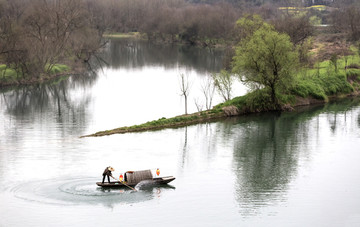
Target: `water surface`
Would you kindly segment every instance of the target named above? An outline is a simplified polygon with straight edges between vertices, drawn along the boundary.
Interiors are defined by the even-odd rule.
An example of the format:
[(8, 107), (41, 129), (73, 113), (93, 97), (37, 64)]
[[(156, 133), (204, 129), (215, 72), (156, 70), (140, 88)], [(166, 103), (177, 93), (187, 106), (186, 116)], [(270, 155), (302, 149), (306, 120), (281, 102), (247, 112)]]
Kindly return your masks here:
[[(270, 113), (232, 118), (212, 123), (201, 124), (174, 129), (79, 139), (79, 136), (101, 130), (141, 123), (163, 117), (170, 117), (183, 113), (183, 101), (179, 95), (178, 73), (187, 73), (193, 81), (192, 97), (202, 97), (196, 86), (213, 72), (221, 69), (222, 52), (171, 46), (162, 47), (140, 42), (112, 41), (101, 58), (109, 64), (101, 68), (93, 67), (96, 73), (73, 77), (56, 83), (5, 91), (0, 96), (0, 226), (101, 226), (105, 224), (111, 226), (312, 226), (360, 226), (360, 155), (359, 151), (360, 127), (360, 108), (358, 99), (349, 99), (321, 106), (308, 107), (289, 113)], [(177, 179), (165, 187), (146, 187), (137, 192), (125, 189), (102, 190), (94, 184), (101, 179), (102, 172), (107, 165), (114, 166), (116, 178), (125, 171), (160, 168), (162, 176), (174, 175)], [(245, 94), (246, 89), (237, 84), (236, 94)], [(197, 111), (193, 103), (189, 107), (191, 111)], [(217, 95), (214, 104), (222, 101)]]

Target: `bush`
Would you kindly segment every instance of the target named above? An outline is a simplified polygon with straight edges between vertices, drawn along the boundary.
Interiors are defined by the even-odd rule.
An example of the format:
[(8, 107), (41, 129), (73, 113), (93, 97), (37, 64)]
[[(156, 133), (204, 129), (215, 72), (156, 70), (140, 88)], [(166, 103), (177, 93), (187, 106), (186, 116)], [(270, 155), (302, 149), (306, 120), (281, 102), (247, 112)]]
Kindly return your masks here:
[(327, 77), (320, 77), (317, 81), (320, 83), (324, 90), (326, 95), (333, 95), (345, 93), (349, 93), (353, 91), (354, 90), (350, 83), (349, 84), (344, 75), (335, 74), (334, 75), (330, 75)]
[(248, 95), (248, 98), (246, 99), (245, 106), (246, 110), (252, 112), (260, 112), (264, 111), (275, 110), (276, 109), (274, 105), (271, 101), (271, 98), (269, 89), (259, 89), (261, 90), (256, 90)]
[(50, 74), (56, 74), (68, 71), (70, 68), (66, 65), (59, 64), (55, 64), (50, 70)]
[(313, 80), (299, 80), (296, 84), (292, 89), (291, 92), (295, 95), (305, 98), (310, 96), (314, 98), (322, 100), (326, 100), (328, 98), (327, 97), (323, 88), (317, 83)]
[(352, 69), (347, 69), (346, 74), (347, 79), (350, 80), (355, 80), (360, 81), (360, 69), (350, 68)]
[(244, 96), (236, 97), (222, 104), (220, 104), (214, 107), (214, 109), (220, 109), (223, 107), (228, 106), (232, 106), (230, 105), (237, 107), (240, 111), (245, 112), (258, 112), (274, 110), (276, 109), (275, 105), (271, 103), (271, 99), (269, 89), (259, 89), (245, 95)]
[(291, 92), (295, 95), (305, 98), (309, 96), (318, 99), (322, 100), (326, 100), (328, 95), (332, 95), (348, 93), (352, 92), (355, 89), (351, 85), (347, 80), (345, 76), (341, 74), (334, 74), (336, 73), (325, 76), (326, 75), (320, 75), (316, 77), (314, 76), (301, 79), (298, 78), (296, 85), (292, 88)]
[(9, 68), (8, 69), (6, 65), (2, 64), (1, 66), (0, 64), (0, 81), (3, 82), (7, 82), (16, 81), (17, 79), (17, 75), (18, 75), (16, 71), (13, 69)]

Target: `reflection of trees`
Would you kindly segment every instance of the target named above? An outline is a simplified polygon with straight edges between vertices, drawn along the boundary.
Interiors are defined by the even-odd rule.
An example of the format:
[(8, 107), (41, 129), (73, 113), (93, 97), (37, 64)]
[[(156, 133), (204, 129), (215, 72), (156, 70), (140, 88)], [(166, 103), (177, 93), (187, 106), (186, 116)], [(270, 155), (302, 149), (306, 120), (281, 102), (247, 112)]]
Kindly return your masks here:
[[(275, 115), (270, 113), (269, 115), (247, 123), (243, 123), (241, 127), (241, 133), (235, 141), (234, 156), (235, 168), (242, 173), (237, 177), (237, 186), (236, 190), (240, 203), (257, 203), (257, 205), (263, 204), (279, 196), (277, 192), (285, 189), (290, 181), (291, 177), (295, 174), (298, 157), (298, 151), (295, 150), (295, 145), (301, 138), (298, 137), (297, 132), (299, 125), (294, 123), (293, 119)], [(306, 131), (307, 124), (300, 127), (301, 131)], [(302, 134), (301, 137), (306, 137), (306, 134)]]
[(118, 68), (120, 67), (125, 68), (138, 68), (146, 66), (163, 66), (166, 68), (183, 67), (196, 70), (202, 72), (210, 72), (219, 71), (222, 67), (222, 51), (218, 50), (215, 51), (206, 49), (187, 46), (162, 45), (158, 45), (143, 41), (134, 41), (123, 39), (117, 40), (111, 39), (103, 53), (103, 58), (109, 63), (111, 67)]
[(206, 132), (203, 132), (203, 134), (197, 133), (198, 134), (197, 138), (201, 144), (203, 144), (204, 147), (203, 150), (207, 151), (208, 159), (210, 159), (216, 156), (215, 151), (216, 153), (216, 145), (218, 141), (217, 140), (216, 134), (212, 126), (213, 125), (209, 123), (205, 123), (200, 125), (199, 124), (198, 130), (200, 130), (200, 129)]
[(284, 114), (272, 113), (262, 114), (258, 116), (247, 116), (233, 119), (228, 123), (226, 120), (224, 126), (225, 137), (234, 137), (234, 170), (237, 175), (236, 182), (236, 186), (237, 198), (241, 206), (252, 204), (247, 207), (243, 207), (242, 211), (246, 213), (256, 211), (256, 207), (260, 207), (278, 200), (282, 198), (285, 190), (296, 173), (298, 162), (298, 158), (301, 153), (308, 150), (307, 145), (304, 141), (308, 141), (309, 131), (315, 129), (313, 136), (318, 137), (319, 126), (314, 127), (310, 125), (311, 118), (323, 107), (314, 107), (310, 110)]
[(188, 147), (188, 135), (187, 126), (185, 126), (185, 127), (184, 144), (182, 149), (181, 152), (181, 168), (183, 169), (184, 167), (188, 152), (189, 148)]
[[(290, 182), (297, 173), (299, 156), (307, 156), (307, 152), (311, 151), (313, 146), (312, 142), (316, 142), (321, 136), (321, 132), (325, 129), (332, 131), (337, 131), (337, 125), (346, 123), (346, 119), (340, 118), (340, 113), (345, 113), (358, 105), (358, 99), (354, 100), (349, 99), (334, 103), (318, 106), (305, 107), (294, 112), (278, 114), (276, 113), (268, 113), (257, 115), (245, 116), (226, 120), (221, 124), (217, 124), (224, 128), (216, 131), (222, 131), (224, 140), (234, 139), (234, 170), (236, 174), (236, 186), (237, 198), (245, 213), (252, 212), (256, 212), (257, 208), (271, 204), (282, 199)], [(327, 128), (321, 125), (321, 119), (332, 119), (328, 124), (331, 128)], [(321, 112), (326, 114), (325, 118), (320, 117)], [(346, 114), (342, 115), (346, 118)]]
[[(57, 124), (61, 125), (66, 124), (62, 129), (80, 135), (82, 130), (86, 123), (86, 108), (90, 101), (91, 95), (85, 93), (86, 88), (93, 84), (97, 77), (96, 75), (75, 75), (65, 79), (61, 78), (57, 81), (54, 81), (50, 83), (33, 86), (28, 86), (15, 89), (1, 93), (0, 105), (5, 109), (5, 113), (10, 115), (16, 120), (28, 119), (33, 122), (37, 118), (41, 118), (37, 120), (53, 122), (54, 118)], [(76, 98), (71, 96), (76, 95)]]
[(331, 131), (332, 133), (336, 133), (337, 129), (340, 128), (346, 124), (347, 114), (348, 111), (352, 110), (354, 106), (358, 106), (359, 104), (359, 98), (354, 97), (356, 98), (346, 99), (342, 100), (333, 102), (325, 106), (324, 109), (325, 110), (329, 113), (327, 117), (329, 122)]
[(191, 151), (191, 144), (200, 144), (201, 146), (201, 150), (207, 151), (206, 152), (207, 158), (210, 159), (214, 158), (216, 156), (215, 151), (216, 153), (216, 146), (217, 140), (216, 133), (213, 131), (212, 124), (208, 123), (201, 123), (203, 124), (198, 124), (196, 127), (196, 132), (194, 136), (190, 142), (188, 140), (188, 128), (189, 127), (185, 126), (184, 131), (184, 138), (181, 138), (181, 142), (183, 142), (183, 146), (180, 150), (180, 158), (181, 162), (180, 164), (181, 170), (183, 170), (187, 162), (190, 158), (191, 154), (190, 149)]

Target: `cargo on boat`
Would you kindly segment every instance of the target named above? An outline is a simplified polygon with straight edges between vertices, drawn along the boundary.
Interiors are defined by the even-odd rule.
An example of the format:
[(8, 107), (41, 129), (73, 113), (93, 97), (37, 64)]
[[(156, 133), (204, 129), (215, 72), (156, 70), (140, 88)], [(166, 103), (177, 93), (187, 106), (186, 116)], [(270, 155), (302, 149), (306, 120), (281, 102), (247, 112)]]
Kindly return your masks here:
[(166, 184), (176, 179), (172, 176), (160, 177), (156, 177), (154, 178), (151, 172), (151, 170), (143, 170), (141, 171), (127, 171), (124, 175), (124, 179), (120, 181), (108, 182), (99, 182), (95, 183), (99, 186), (104, 187), (124, 187), (128, 186), (133, 187), (135, 186), (142, 181), (147, 181), (152, 183), (153, 184)]

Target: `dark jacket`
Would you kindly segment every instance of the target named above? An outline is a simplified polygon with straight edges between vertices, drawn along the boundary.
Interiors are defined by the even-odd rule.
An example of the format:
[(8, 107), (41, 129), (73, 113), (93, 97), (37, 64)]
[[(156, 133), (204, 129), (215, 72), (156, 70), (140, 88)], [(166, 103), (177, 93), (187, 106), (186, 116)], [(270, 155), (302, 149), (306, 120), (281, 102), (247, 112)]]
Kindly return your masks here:
[(103, 176), (107, 175), (108, 176), (112, 176), (112, 172), (108, 169), (108, 167), (104, 170), (103, 175)]

